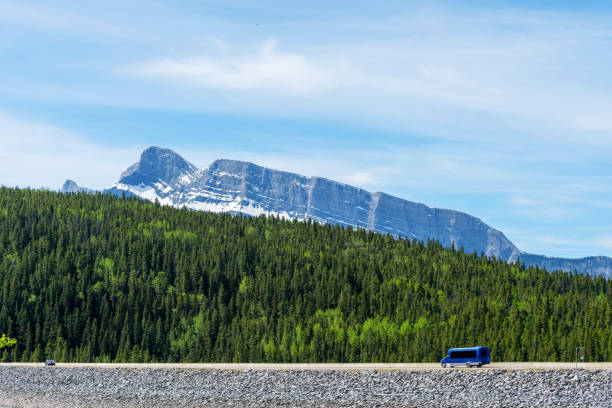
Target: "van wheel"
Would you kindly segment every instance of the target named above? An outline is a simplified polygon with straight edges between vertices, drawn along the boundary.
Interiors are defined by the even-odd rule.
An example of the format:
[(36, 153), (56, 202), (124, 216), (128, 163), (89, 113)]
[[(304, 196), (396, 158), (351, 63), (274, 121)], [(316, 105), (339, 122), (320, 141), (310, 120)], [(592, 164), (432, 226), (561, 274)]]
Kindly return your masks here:
[(442, 368), (446, 368), (447, 364), (445, 363), (443, 363), (441, 364)]
[(467, 368), (471, 368), (472, 366), (470, 362), (467, 362), (466, 365)]

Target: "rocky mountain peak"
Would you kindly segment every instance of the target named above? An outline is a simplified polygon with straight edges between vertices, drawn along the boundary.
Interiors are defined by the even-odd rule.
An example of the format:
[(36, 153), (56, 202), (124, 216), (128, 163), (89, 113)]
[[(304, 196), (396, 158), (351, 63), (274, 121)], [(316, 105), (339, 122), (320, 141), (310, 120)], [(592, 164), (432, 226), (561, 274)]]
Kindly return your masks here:
[(139, 162), (129, 167), (121, 176), (119, 182), (123, 184), (134, 185), (151, 185), (160, 182), (164, 183), (168, 185), (175, 183), (180, 177), (192, 175), (198, 170), (195, 166), (188, 162), (175, 152), (169, 149), (152, 146), (143, 151)]
[(80, 192), (93, 193), (94, 191), (90, 189), (84, 187), (80, 187), (76, 182), (70, 179), (68, 179), (63, 185), (60, 190), (61, 193), (78, 193)]
[(63, 185), (61, 189), (61, 192), (66, 193), (74, 192), (78, 192), (78, 190), (79, 186), (72, 180), (68, 179)]

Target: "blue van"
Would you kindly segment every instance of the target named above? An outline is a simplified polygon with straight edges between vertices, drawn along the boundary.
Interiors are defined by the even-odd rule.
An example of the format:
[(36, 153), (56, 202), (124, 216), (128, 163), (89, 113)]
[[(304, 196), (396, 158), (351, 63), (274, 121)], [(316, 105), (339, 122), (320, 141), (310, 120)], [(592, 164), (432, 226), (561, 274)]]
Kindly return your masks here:
[(487, 347), (479, 346), (468, 348), (455, 348), (449, 349), (446, 356), (441, 361), (441, 365), (443, 368), (447, 366), (451, 367), (459, 365), (469, 367), (475, 366), (480, 367), (483, 365), (490, 363), (490, 351)]

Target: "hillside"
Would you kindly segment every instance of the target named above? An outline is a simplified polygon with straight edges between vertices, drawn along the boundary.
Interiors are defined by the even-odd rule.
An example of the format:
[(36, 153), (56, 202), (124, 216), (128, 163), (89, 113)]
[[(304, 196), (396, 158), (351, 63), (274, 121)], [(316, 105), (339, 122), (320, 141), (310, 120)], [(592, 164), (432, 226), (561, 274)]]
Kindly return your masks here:
[(426, 243), (332, 225), (200, 212), (157, 205), (132, 198), (123, 199), (101, 194), (60, 194), (51, 192), (0, 188), (0, 332), (20, 340), (17, 346), (3, 352), (2, 360), (40, 361), (45, 358), (75, 361), (279, 361), (359, 362), (436, 361), (449, 346), (482, 344), (491, 347), (493, 360), (520, 361), (572, 360), (575, 345), (584, 345), (590, 361), (612, 360), (612, 280), (530, 268), (448, 249), (436, 242)]

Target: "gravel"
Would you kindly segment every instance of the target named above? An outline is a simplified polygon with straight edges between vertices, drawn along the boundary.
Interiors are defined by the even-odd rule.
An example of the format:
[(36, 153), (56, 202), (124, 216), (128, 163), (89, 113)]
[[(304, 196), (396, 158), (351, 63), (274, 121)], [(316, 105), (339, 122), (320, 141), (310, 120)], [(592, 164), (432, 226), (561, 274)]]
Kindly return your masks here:
[(485, 369), (452, 369), (425, 371), (322, 371), (300, 370), (289, 371), (104, 368), (16, 367), (0, 367), (0, 407), (220, 407), (432, 407), (612, 407), (612, 370), (522, 370), (512, 371)]

